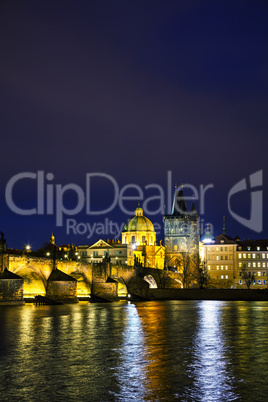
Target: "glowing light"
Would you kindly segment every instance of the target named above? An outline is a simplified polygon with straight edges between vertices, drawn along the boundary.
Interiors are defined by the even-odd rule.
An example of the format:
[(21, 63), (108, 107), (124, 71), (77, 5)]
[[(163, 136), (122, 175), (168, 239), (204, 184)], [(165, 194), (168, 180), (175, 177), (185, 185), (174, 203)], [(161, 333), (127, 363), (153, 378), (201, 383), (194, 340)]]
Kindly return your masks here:
[(137, 246), (136, 247), (136, 243), (135, 243), (132, 245), (132, 249), (135, 250)]

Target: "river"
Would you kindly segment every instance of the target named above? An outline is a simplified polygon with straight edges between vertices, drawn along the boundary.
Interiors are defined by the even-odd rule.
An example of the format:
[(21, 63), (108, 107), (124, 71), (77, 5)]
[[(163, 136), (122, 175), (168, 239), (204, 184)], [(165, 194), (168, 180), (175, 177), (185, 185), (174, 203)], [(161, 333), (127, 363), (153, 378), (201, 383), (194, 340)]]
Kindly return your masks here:
[(0, 401), (38, 402), (59, 401), (197, 401), (268, 401), (268, 302), (179, 301), (151, 302), (122, 302), (99, 304), (80, 303), (76, 305), (38, 306), (27, 304), (23, 306), (0, 306)]

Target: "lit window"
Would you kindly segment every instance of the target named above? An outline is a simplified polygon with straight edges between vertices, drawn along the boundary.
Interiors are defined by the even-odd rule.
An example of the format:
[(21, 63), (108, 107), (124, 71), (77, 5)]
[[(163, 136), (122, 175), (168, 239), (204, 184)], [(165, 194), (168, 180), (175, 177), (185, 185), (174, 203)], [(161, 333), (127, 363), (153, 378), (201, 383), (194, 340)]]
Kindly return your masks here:
[(216, 247), (216, 251), (219, 251), (219, 249), (220, 248)]
[(244, 252), (243, 257), (244, 258), (246, 258), (246, 254)]
[(265, 254), (263, 252), (262, 256), (263, 260), (265, 258)]
[(228, 266), (225, 266), (225, 269), (228, 270)]
[(210, 251), (210, 247), (208, 247), (208, 251)]
[(239, 258), (241, 259), (242, 258), (242, 254), (240, 252), (239, 254)]
[(251, 267), (251, 263), (248, 263), (248, 267)]
[(261, 280), (258, 280), (258, 284), (261, 284)]
[(210, 265), (208, 265), (208, 270), (210, 270)]
[(225, 279), (228, 279), (228, 275), (225, 275)]
[(219, 270), (219, 265), (217, 265), (217, 270)]
[(259, 275), (257, 276), (261, 276), (261, 272), (259, 270), (257, 274)]
[(224, 275), (221, 275), (221, 279), (224, 279)]
[(248, 258), (251, 258), (251, 254), (249, 252), (248, 254)]
[(250, 246), (246, 248), (249, 250), (252, 248)]
[(259, 267), (261, 267), (261, 263), (259, 261), (257, 265)]
[(260, 247), (258, 245), (257, 250), (258, 251), (260, 251)]
[(242, 267), (242, 263), (240, 261), (239, 266), (240, 267)]
[(254, 252), (252, 255), (252, 258), (256, 258), (256, 254)]
[(216, 256), (216, 260), (219, 260), (219, 256)]
[(242, 285), (242, 280), (239, 280), (239, 284)]
[(224, 268), (223, 264), (221, 267), (221, 270), (225, 269)]
[(253, 263), (253, 267), (256, 267), (256, 263), (254, 261)]

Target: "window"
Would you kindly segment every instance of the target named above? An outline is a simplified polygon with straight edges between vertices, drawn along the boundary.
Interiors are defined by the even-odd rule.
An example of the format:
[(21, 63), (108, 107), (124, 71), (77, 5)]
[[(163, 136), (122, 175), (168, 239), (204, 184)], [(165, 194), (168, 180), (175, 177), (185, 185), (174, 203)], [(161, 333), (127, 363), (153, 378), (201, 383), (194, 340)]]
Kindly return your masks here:
[(256, 262), (253, 262), (253, 267), (256, 267)]
[(263, 285), (266, 285), (266, 280), (263, 280)]
[(266, 263), (264, 261), (262, 265), (264, 268), (266, 265)]
[(249, 252), (248, 254), (248, 258), (251, 258), (251, 254)]
[(258, 267), (261, 267), (261, 263), (259, 261), (257, 264)]
[(240, 261), (239, 266), (240, 267), (242, 267), (242, 263)]
[(243, 253), (243, 258), (246, 258), (246, 253)]
[(221, 275), (221, 279), (224, 279), (224, 275)]
[(228, 266), (226, 264), (225, 269), (228, 270)]
[(210, 260), (210, 256), (208, 256), (208, 260)]
[(210, 270), (210, 265), (208, 265), (208, 270)]
[(142, 236), (142, 243), (145, 243), (146, 239), (146, 237), (144, 236)]
[(262, 276), (265, 276), (265, 271), (263, 271)]
[(242, 280), (239, 280), (239, 285), (242, 285)]
[(223, 264), (222, 266), (221, 264), (221, 270), (225, 269), (224, 268)]
[(223, 260), (223, 256), (221, 256), (221, 260)]
[(217, 270), (219, 270), (219, 265), (217, 265)]
[(98, 255), (98, 251), (93, 251), (93, 257), (97, 257)]
[(240, 260), (242, 258), (242, 254), (240, 252), (238, 257), (239, 257)]
[(135, 243), (135, 235), (131, 237), (131, 242), (134, 243)]
[(261, 284), (261, 280), (258, 280), (258, 284)]
[(248, 267), (251, 267), (251, 263), (248, 263)]
[(256, 254), (254, 252), (252, 255), (252, 258), (256, 258)]
[(228, 279), (228, 275), (225, 275), (225, 279)]
[(249, 250), (252, 248), (249, 246), (246, 248)]
[(219, 256), (216, 256), (216, 260), (219, 260)]
[(228, 256), (225, 256), (225, 260), (228, 260)]
[(208, 251), (210, 251), (210, 247), (208, 247)]
[(216, 251), (219, 251), (219, 247), (216, 247)]
[(265, 254), (263, 252), (262, 254), (262, 258), (264, 259), (265, 258)]
[(259, 270), (257, 274), (259, 275), (257, 276), (261, 276), (261, 272)]
[(257, 251), (260, 251), (260, 247), (258, 245), (257, 247)]
[(174, 251), (177, 251), (177, 245), (174, 245)]
[(228, 247), (225, 247), (225, 251), (228, 251)]
[(221, 246), (220, 251), (223, 251), (223, 247), (222, 248)]

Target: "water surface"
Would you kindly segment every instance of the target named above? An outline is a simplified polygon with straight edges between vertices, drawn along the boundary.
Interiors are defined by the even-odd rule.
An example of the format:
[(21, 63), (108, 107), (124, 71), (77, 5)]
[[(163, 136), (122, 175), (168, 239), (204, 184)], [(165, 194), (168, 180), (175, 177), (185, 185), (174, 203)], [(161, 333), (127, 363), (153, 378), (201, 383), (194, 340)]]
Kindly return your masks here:
[(268, 302), (176, 301), (144, 302), (130, 303), (124, 302), (101, 304), (86, 304), (55, 306), (36, 306), (32, 305), (5, 307), (0, 307), (0, 401), (132, 401), (267, 401), (268, 355)]

